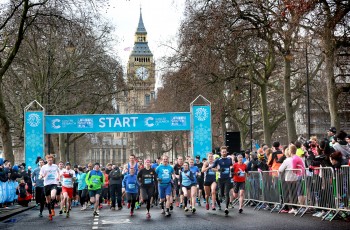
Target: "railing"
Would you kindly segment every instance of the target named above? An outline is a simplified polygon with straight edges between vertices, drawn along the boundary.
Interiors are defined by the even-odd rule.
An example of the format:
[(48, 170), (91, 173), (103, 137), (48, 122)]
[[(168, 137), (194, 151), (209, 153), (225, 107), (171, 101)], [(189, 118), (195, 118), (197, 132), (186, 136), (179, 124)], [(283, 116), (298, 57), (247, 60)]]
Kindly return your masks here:
[(333, 216), (328, 220), (332, 221), (335, 216), (341, 212), (350, 212), (350, 166), (342, 166), (339, 170), (334, 170), (330, 167), (315, 168), (312, 170), (307, 169), (303, 170), (300, 169), (286, 170), (282, 173), (275, 171), (249, 172), (246, 179), (245, 194), (245, 205), (251, 202), (257, 203), (255, 209), (259, 210), (263, 207), (267, 205), (273, 206), (271, 212), (278, 209), (280, 211), (287, 205), (297, 209), (296, 215), (300, 214), (301, 218), (309, 209), (322, 210), (326, 212), (322, 219), (323, 221), (331, 212)]

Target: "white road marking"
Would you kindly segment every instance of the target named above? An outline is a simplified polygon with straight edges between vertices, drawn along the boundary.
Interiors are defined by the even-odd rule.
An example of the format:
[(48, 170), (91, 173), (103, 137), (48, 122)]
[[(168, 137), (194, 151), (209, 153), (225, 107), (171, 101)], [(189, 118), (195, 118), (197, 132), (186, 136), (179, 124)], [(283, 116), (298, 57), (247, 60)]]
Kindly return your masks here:
[(110, 221), (106, 220), (102, 220), (102, 224), (126, 224), (131, 223), (130, 219), (124, 219), (120, 220)]

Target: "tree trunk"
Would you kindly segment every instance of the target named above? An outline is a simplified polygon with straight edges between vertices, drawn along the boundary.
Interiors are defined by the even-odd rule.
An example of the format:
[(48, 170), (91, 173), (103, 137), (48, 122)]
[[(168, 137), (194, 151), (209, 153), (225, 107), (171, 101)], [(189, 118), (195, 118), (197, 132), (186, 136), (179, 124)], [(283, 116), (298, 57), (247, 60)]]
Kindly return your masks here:
[(288, 137), (288, 142), (296, 141), (297, 138), (296, 129), (294, 118), (292, 102), (291, 93), (291, 63), (290, 56), (286, 54), (285, 59), (285, 63), (284, 84), (284, 96), (285, 108), (286, 118)]
[(324, 38), (323, 39), (325, 51), (324, 56), (325, 54), (325, 61), (326, 67), (325, 72), (327, 80), (326, 79), (327, 89), (327, 93), (328, 105), (330, 114), (331, 126), (335, 126), (338, 131), (340, 128), (340, 122), (339, 117), (337, 113), (338, 105), (337, 99), (338, 95), (335, 81), (334, 72), (334, 59), (335, 45), (331, 38), (332, 37), (332, 33), (330, 29), (328, 30), (326, 29)]
[(14, 162), (14, 158), (12, 146), (12, 137), (11, 137), (9, 121), (7, 117), (5, 106), (3, 98), (2, 88), (0, 86), (0, 129), (1, 137), (2, 141), (4, 158), (12, 163), (13, 166)]
[(263, 128), (264, 132), (263, 131), (264, 137), (264, 143), (268, 145), (269, 146), (271, 146), (271, 140), (272, 134), (269, 119), (268, 115), (267, 96), (267, 86), (266, 84), (262, 84), (261, 86), (260, 84), (260, 92), (261, 104), (261, 108), (263, 124)]

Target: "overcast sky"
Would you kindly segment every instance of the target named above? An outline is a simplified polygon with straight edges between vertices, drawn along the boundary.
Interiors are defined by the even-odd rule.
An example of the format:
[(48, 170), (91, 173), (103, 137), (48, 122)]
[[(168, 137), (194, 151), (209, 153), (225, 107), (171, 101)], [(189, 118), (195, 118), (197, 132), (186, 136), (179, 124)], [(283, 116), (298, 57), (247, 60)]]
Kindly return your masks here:
[[(179, 28), (183, 16), (185, 0), (110, 0), (110, 5), (105, 15), (116, 28), (116, 39), (118, 40), (118, 44), (116, 48), (119, 58), (120, 56), (125, 72), (127, 61), (134, 43), (134, 35), (138, 24), (140, 12), (140, 6), (141, 4), (143, 21), (148, 34), (148, 38), (149, 46), (153, 54), (156, 61), (157, 69), (161, 68), (159, 60), (161, 57), (170, 52), (170, 50), (164, 47), (164, 44), (171, 44), (172, 46), (176, 44), (175, 38)], [(124, 50), (131, 46), (131, 49), (127, 51)]]

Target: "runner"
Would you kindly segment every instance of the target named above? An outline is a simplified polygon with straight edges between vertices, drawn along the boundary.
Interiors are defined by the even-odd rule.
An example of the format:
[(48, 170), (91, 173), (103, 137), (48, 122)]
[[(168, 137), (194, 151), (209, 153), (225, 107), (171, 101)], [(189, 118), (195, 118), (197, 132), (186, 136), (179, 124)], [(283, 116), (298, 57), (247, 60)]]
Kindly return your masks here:
[(196, 166), (194, 164), (194, 160), (192, 159), (190, 159), (189, 164), (189, 168), (191, 172), (192, 172), (194, 176), (194, 180), (191, 186), (191, 210), (194, 214), (196, 211), (195, 205), (197, 197), (197, 189), (198, 183), (197, 179), (201, 174), (200, 169)]
[(69, 218), (69, 212), (71, 208), (71, 205), (73, 196), (74, 182), (76, 178), (75, 173), (75, 171), (71, 169), (71, 165), (68, 161), (66, 164), (66, 168), (62, 170), (60, 175), (62, 180), (61, 182), (62, 184), (62, 193), (63, 197), (62, 202), (66, 213), (66, 217)]
[(59, 181), (57, 186), (56, 203), (59, 203), (60, 209), (59, 213), (60, 215), (63, 214), (63, 196), (61, 196), (62, 190), (62, 183), (61, 185), (62, 178), (61, 174), (63, 169), (64, 169), (64, 164), (61, 160), (58, 165), (59, 175)]
[(212, 167), (211, 168), (215, 171), (220, 172), (219, 184), (220, 196), (221, 201), (219, 202), (221, 203), (224, 196), (226, 197), (226, 202), (225, 215), (227, 216), (229, 212), (228, 208), (230, 200), (231, 179), (230, 176), (230, 168), (232, 165), (232, 160), (229, 158), (227, 158), (227, 147), (223, 145), (220, 149), (221, 153), (221, 157), (215, 161)]
[(45, 205), (45, 196), (44, 185), (44, 181), (43, 179), (39, 179), (40, 175), (40, 171), (41, 169), (44, 165), (44, 160), (40, 158), (38, 164), (40, 165), (35, 169), (34, 170), (31, 176), (32, 182), (33, 180), (33, 185), (35, 188), (35, 199), (37, 204), (40, 204), (40, 210), (39, 217), (43, 217), (42, 213), (44, 209)]
[(86, 175), (83, 168), (82, 167), (78, 167), (78, 173), (77, 177), (78, 187), (78, 194), (80, 201), (81, 207), (82, 205), (81, 211), (82, 211), (86, 210), (87, 206), (88, 194), (87, 196), (88, 192), (87, 185), (85, 181)]
[(198, 185), (197, 186), (197, 190), (198, 190), (196, 198), (197, 200), (198, 206), (201, 206), (201, 197), (203, 193), (204, 187), (204, 174), (201, 173), (201, 170), (203, 166), (203, 164), (200, 160), (200, 156), (198, 154), (195, 159), (194, 167), (195, 165), (199, 170), (199, 175), (197, 175), (197, 181)]
[[(163, 160), (161, 165), (156, 168), (156, 173), (158, 177), (158, 188), (160, 200), (160, 204), (162, 209), (162, 214), (165, 213), (165, 216), (168, 217), (171, 215), (169, 210), (171, 202), (171, 184), (172, 176), (174, 172), (174, 170), (168, 163), (169, 158), (167, 155), (163, 155), (162, 160)], [(166, 211), (164, 211), (164, 203), (166, 200)]]
[(147, 220), (151, 218), (150, 212), (151, 200), (152, 199), (150, 198), (154, 196), (155, 188), (155, 181), (156, 175), (155, 170), (151, 168), (151, 163), (149, 159), (148, 159), (146, 160), (145, 161), (145, 168), (141, 169), (137, 177), (140, 183), (140, 191), (143, 202), (146, 202), (147, 215), (146, 213)]
[[(192, 211), (194, 213), (196, 211), (194, 207), (196, 200), (192, 198), (195, 197), (196, 193), (192, 194), (192, 188), (194, 187), (195, 179), (196, 176), (195, 175), (190, 169), (188, 161), (183, 164), (183, 169), (180, 174), (179, 181), (179, 185), (181, 185), (181, 187), (184, 197), (184, 209), (186, 213), (189, 210), (187, 206), (188, 204), (188, 199), (191, 199), (191, 205), (193, 206)], [(193, 192), (195, 192), (194, 189)]]
[(55, 163), (54, 165), (53, 162), (54, 157), (52, 155), (48, 155), (46, 156), (47, 164), (41, 167), (39, 179), (44, 179), (44, 190), (45, 192), (46, 202), (49, 212), (49, 220), (52, 220), (52, 217), (55, 216), (54, 205), (54, 201), (56, 196), (57, 190), (57, 186), (59, 179), (58, 167)]
[(206, 204), (206, 210), (209, 210), (209, 198), (211, 193), (212, 203), (212, 210), (216, 210), (215, 204), (216, 202), (216, 190), (217, 186), (216, 179), (216, 173), (210, 168), (213, 166), (214, 162), (214, 158), (213, 153), (208, 153), (208, 161), (204, 163), (203, 168), (202, 166), (202, 171), (204, 174), (204, 185)]
[(245, 188), (245, 184), (247, 169), (247, 165), (243, 163), (243, 158), (242, 154), (237, 156), (238, 162), (233, 165), (233, 171), (234, 191), (234, 198), (238, 198), (238, 191), (239, 193), (239, 213), (242, 213), (243, 211), (243, 205)]
[(94, 168), (93, 170), (89, 171), (87, 175), (85, 180), (88, 187), (89, 194), (91, 203), (94, 204), (94, 211), (93, 215), (95, 216), (99, 216), (99, 213), (97, 212), (99, 205), (99, 199), (102, 192), (102, 187), (105, 181), (103, 173), (100, 170), (100, 165), (99, 163), (95, 163)]
[(122, 172), (119, 167), (115, 167), (109, 174), (109, 184), (110, 188), (111, 204), (111, 210), (115, 210), (116, 206), (116, 199), (117, 197), (118, 210), (121, 210), (122, 208), (122, 184), (123, 176)]
[(181, 187), (181, 183), (179, 183), (179, 178), (182, 170), (183, 164), (183, 158), (182, 156), (178, 156), (177, 161), (177, 165), (176, 163), (174, 167), (175, 177), (174, 181), (176, 200), (176, 206), (182, 208), (183, 204), (183, 193)]
[(130, 208), (131, 206), (130, 216), (133, 216), (134, 214), (135, 204), (137, 199), (138, 191), (139, 187), (136, 174), (135, 173), (135, 168), (133, 167), (132, 166), (129, 170), (129, 174), (127, 174), (124, 178), (122, 183), (123, 187), (123, 189), (126, 193), (126, 195), (128, 202), (128, 208), (130, 204)]

